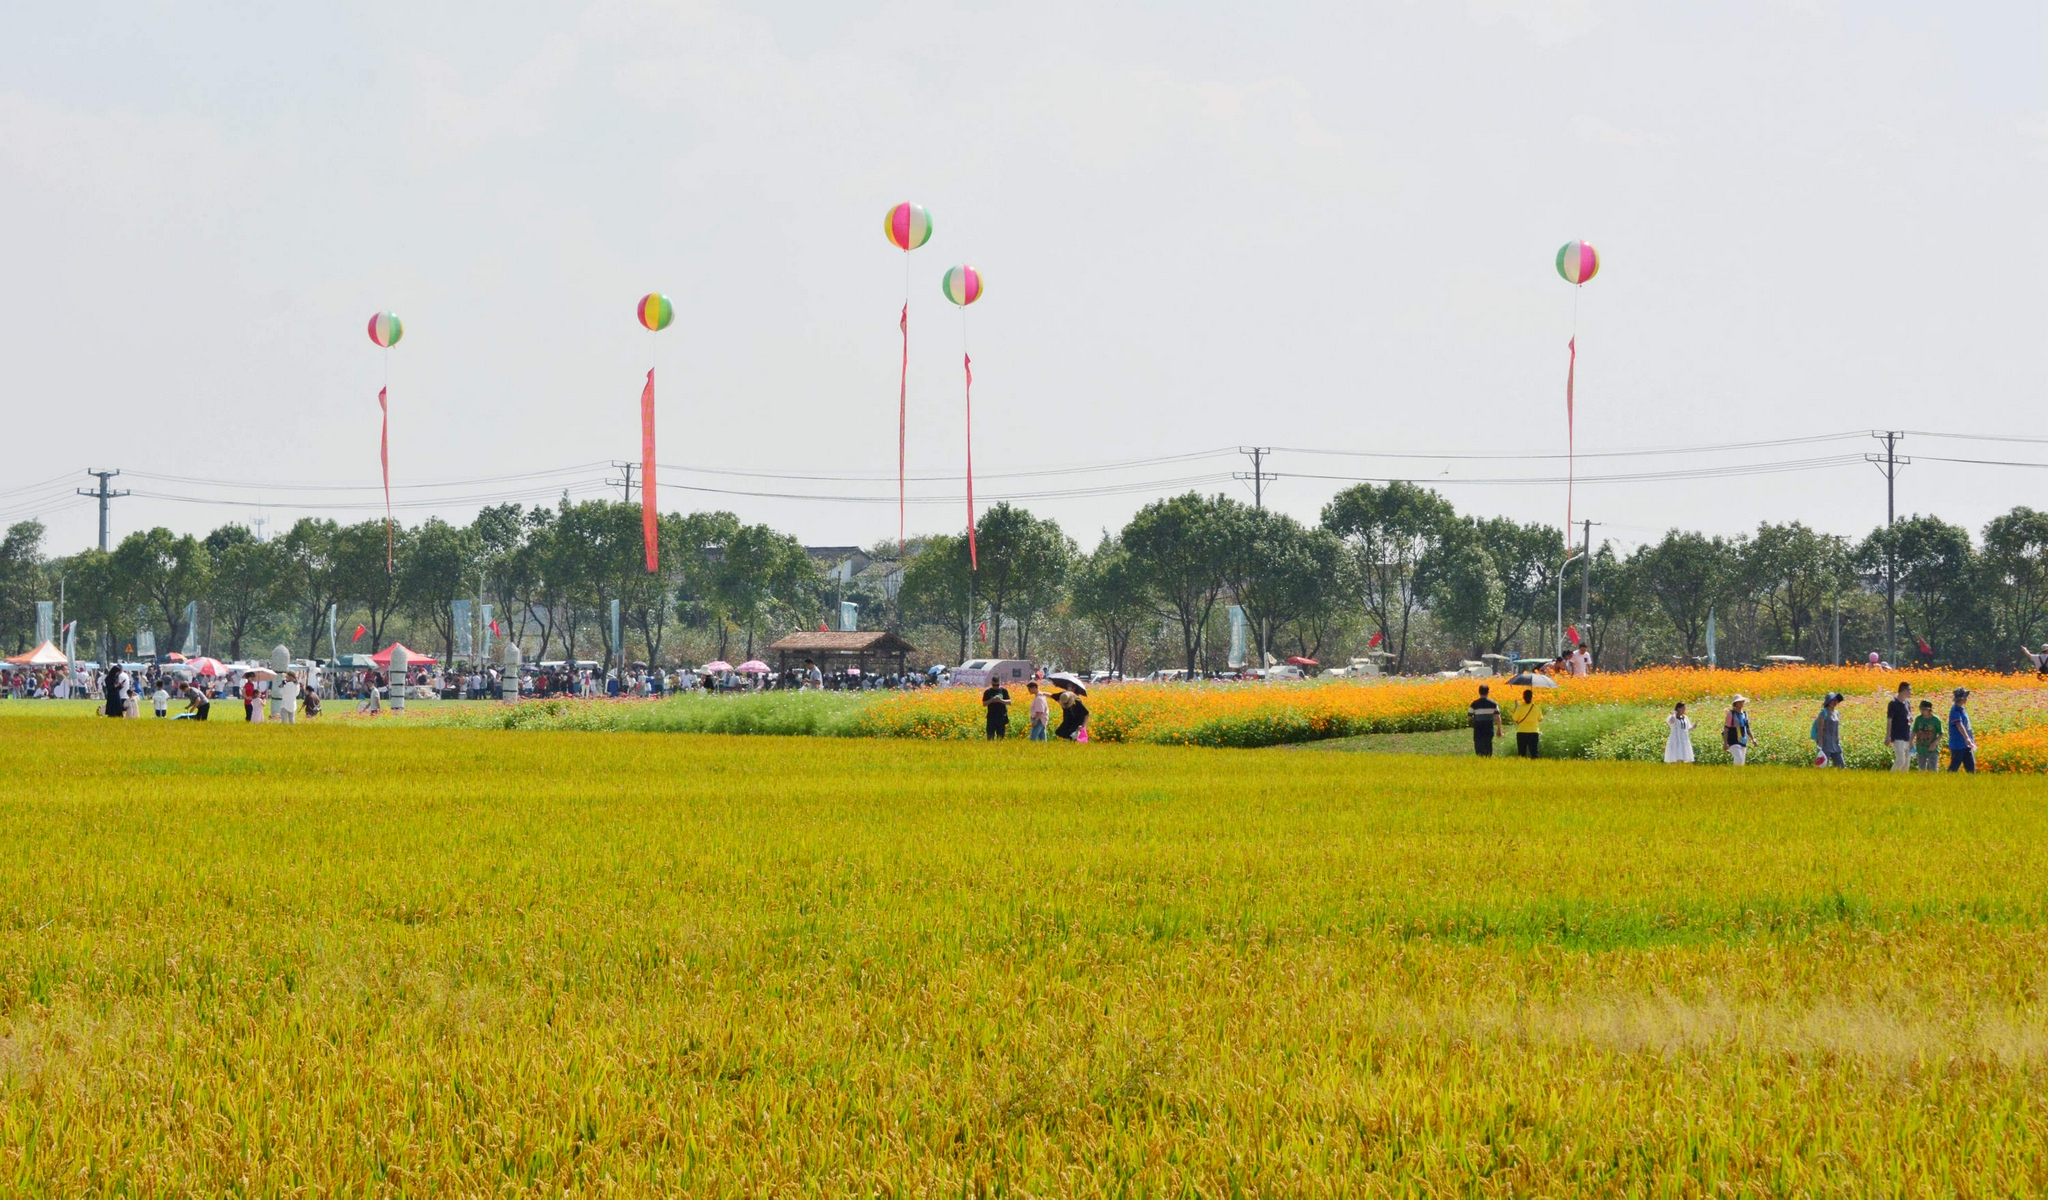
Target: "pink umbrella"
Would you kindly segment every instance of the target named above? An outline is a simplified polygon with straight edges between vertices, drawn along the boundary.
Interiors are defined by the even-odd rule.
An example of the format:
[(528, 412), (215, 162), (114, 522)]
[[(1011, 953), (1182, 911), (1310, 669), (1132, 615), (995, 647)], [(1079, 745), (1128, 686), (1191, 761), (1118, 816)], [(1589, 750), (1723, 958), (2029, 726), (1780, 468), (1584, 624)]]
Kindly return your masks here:
[(195, 675), (208, 676), (224, 676), (228, 669), (225, 664), (214, 658), (208, 657), (197, 657), (189, 660), (182, 664), (182, 669)]
[(698, 669), (703, 673), (711, 673), (728, 672), (733, 669), (730, 664), (722, 660), (713, 660)]
[(749, 660), (740, 665), (737, 670), (742, 673), (763, 674), (770, 673), (771, 669), (765, 663), (758, 660)]

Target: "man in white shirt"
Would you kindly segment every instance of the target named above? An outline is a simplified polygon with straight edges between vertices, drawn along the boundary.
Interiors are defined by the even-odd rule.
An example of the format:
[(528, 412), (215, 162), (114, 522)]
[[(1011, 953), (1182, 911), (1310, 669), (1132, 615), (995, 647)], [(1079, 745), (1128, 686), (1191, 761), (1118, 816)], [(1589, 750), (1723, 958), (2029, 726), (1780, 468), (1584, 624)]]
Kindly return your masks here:
[(273, 719), (286, 724), (295, 724), (296, 703), (298, 698), (299, 686), (292, 676), (288, 674), (272, 686), (271, 696), (273, 704)]

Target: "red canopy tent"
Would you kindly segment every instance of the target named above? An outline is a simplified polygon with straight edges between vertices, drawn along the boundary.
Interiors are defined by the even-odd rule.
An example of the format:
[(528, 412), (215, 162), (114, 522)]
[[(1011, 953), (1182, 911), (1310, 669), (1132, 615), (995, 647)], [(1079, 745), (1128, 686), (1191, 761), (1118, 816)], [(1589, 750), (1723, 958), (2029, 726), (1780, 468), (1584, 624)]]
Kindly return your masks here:
[[(438, 665), (437, 660), (432, 657), (406, 647), (408, 666)], [(402, 643), (394, 642), (391, 646), (372, 656), (372, 661), (383, 667), (389, 668), (394, 648), (402, 647)]]

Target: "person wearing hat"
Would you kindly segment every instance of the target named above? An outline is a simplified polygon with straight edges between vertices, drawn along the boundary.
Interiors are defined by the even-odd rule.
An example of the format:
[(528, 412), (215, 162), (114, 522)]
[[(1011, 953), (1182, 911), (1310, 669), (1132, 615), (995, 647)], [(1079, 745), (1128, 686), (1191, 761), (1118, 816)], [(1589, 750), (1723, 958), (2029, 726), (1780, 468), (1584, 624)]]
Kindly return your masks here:
[(1724, 718), (1723, 742), (1734, 766), (1743, 766), (1746, 762), (1746, 753), (1751, 741), (1751, 729), (1746, 710), (1747, 697), (1738, 694), (1731, 698), (1729, 709)]
[(1974, 760), (1975, 742), (1965, 705), (1971, 693), (1967, 689), (1958, 687), (1954, 690), (1952, 707), (1948, 718), (1949, 730), (1950, 773), (1961, 769), (1974, 775), (1976, 769)]
[(1823, 707), (1813, 723), (1811, 735), (1817, 747), (1816, 767), (1845, 767), (1840, 737), (1841, 728), (1840, 717), (1837, 707), (1844, 698), (1842, 694), (1831, 692), (1825, 697)]

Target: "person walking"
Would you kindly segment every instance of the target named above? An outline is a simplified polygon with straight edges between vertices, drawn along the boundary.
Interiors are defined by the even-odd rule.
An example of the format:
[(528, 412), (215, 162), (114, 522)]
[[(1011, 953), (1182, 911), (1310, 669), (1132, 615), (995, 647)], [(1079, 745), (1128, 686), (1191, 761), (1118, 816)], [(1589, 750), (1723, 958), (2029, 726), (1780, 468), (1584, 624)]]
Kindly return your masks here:
[(1531, 687), (1524, 690), (1520, 701), (1513, 704), (1507, 714), (1507, 721), (1515, 726), (1517, 754), (1518, 758), (1536, 759), (1540, 757), (1540, 736), (1543, 704), (1535, 697), (1535, 689)]
[(1845, 767), (1840, 738), (1841, 726), (1838, 706), (1843, 699), (1842, 693), (1829, 693), (1824, 700), (1823, 707), (1813, 723), (1811, 735), (1817, 747), (1816, 766), (1841, 768)]
[(1886, 738), (1893, 752), (1892, 771), (1901, 772), (1909, 769), (1912, 744), (1912, 691), (1910, 682), (1900, 681), (1894, 697), (1887, 705), (1887, 727)]
[(1730, 700), (1730, 707), (1724, 718), (1722, 734), (1724, 745), (1734, 766), (1746, 765), (1746, 754), (1751, 742), (1751, 729), (1746, 709), (1747, 697), (1737, 694)]
[(985, 740), (1005, 740), (1007, 732), (1008, 707), (1011, 702), (1011, 695), (1002, 684), (992, 679), (982, 695), (982, 702), (986, 711)]
[(1478, 697), (1469, 707), (1469, 720), (1473, 734), (1475, 755), (1490, 758), (1493, 754), (1493, 741), (1502, 732), (1502, 713), (1499, 704), (1490, 698), (1488, 685), (1482, 684), (1478, 690)]
[(1686, 714), (1686, 705), (1680, 701), (1667, 718), (1668, 734), (1663, 760), (1668, 764), (1681, 763), (1688, 765), (1696, 760), (1690, 736), (1695, 724)]
[(1934, 713), (1932, 701), (1922, 700), (1919, 704), (1919, 714), (1912, 726), (1914, 752), (1911, 768), (1915, 770), (1932, 772), (1939, 770), (1940, 747), (1943, 731), (1943, 723)]
[(1976, 770), (1974, 753), (1976, 748), (1973, 732), (1965, 706), (1971, 694), (1966, 688), (1955, 688), (1953, 695), (1953, 702), (1948, 719), (1949, 771), (1953, 773), (1959, 769), (1974, 774)]
[(1026, 684), (1029, 695), (1029, 740), (1035, 742), (1043, 742), (1047, 740), (1049, 719), (1049, 701), (1035, 680)]

